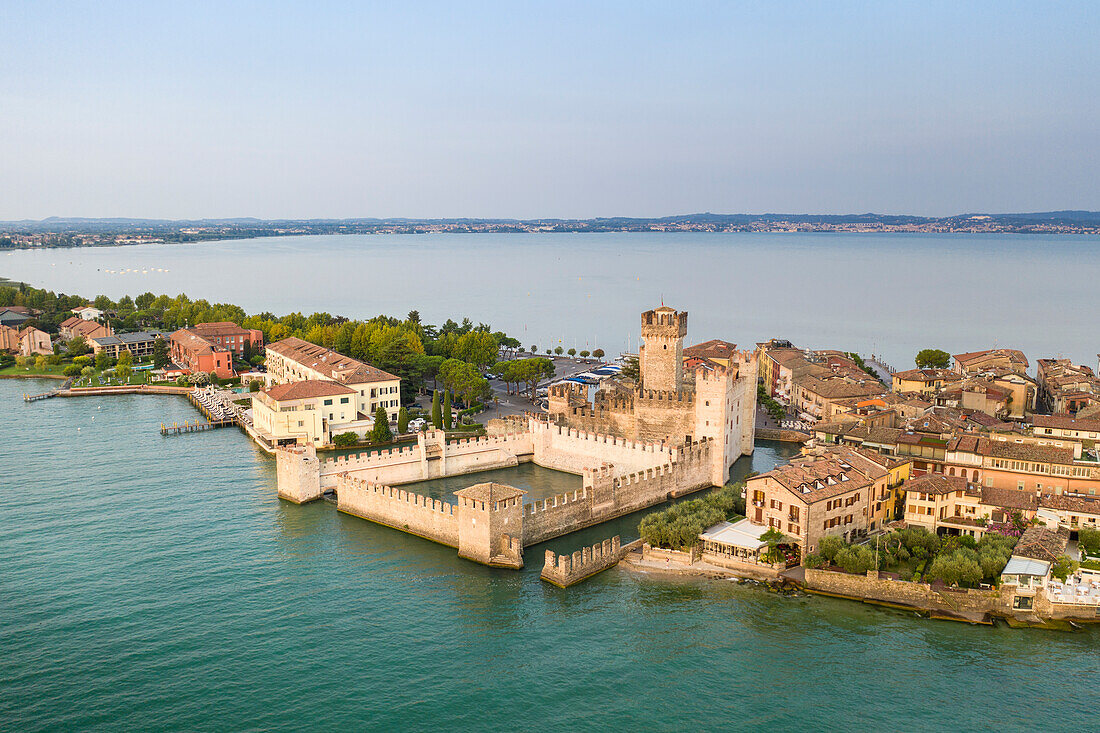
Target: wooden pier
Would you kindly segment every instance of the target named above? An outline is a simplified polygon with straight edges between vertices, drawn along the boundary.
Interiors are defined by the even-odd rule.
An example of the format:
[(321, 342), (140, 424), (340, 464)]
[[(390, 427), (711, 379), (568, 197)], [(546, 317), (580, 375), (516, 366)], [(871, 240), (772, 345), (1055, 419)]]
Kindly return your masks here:
[(25, 402), (32, 402), (51, 398), (58, 395), (60, 389), (40, 394), (30, 395), (24, 393), (24, 398)]
[(166, 424), (161, 423), (161, 432), (162, 436), (180, 435), (186, 433), (201, 432), (226, 427), (242, 426), (238, 411), (227, 414), (224, 409), (219, 413), (209, 407), (199, 395), (197, 389), (187, 393), (189, 400), (195, 408), (199, 410), (206, 419), (205, 423), (201, 421)]
[(237, 423), (232, 420), (224, 420), (215, 422), (211, 421), (204, 422), (194, 421), (196, 422), (173, 423), (169, 425), (161, 423), (161, 432), (162, 436), (180, 435), (186, 433), (199, 432), (216, 429), (222, 427), (233, 426)]

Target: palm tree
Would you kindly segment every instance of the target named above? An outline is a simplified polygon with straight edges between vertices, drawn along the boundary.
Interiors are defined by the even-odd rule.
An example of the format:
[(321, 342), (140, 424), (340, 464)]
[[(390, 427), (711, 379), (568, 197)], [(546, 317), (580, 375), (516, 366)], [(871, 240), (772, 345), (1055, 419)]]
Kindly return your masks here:
[(786, 538), (783, 533), (772, 527), (760, 536), (760, 539), (768, 544), (768, 548), (767, 555), (770, 562), (776, 562), (778, 547)]

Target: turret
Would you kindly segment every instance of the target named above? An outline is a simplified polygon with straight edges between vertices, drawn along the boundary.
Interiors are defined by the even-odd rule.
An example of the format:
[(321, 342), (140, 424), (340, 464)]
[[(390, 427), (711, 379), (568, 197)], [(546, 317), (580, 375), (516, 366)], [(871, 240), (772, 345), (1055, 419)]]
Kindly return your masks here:
[(683, 341), (687, 331), (687, 312), (678, 312), (672, 308), (663, 305), (659, 308), (642, 313), (641, 322), (640, 373), (643, 389), (677, 392), (683, 389)]

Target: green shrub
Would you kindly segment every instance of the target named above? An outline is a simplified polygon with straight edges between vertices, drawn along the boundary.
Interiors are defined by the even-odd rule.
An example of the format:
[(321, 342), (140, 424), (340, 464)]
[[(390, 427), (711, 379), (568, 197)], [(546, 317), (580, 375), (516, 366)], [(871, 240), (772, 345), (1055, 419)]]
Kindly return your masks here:
[(1062, 555), (1056, 560), (1051, 569), (1051, 575), (1063, 582), (1067, 579), (1069, 575), (1077, 571), (1080, 565), (1077, 561), (1071, 560), (1067, 555)]
[(333, 444), (338, 447), (351, 447), (356, 445), (359, 443), (359, 439), (356, 433), (352, 432), (346, 432), (333, 436)]
[(845, 546), (837, 552), (834, 562), (848, 573), (864, 573), (876, 567), (876, 560), (874, 552), (867, 545)]
[(644, 541), (655, 547), (664, 547), (674, 549), (686, 549), (695, 544), (699, 535), (709, 527), (727, 518), (734, 507), (741, 489), (741, 485), (727, 485), (702, 497), (681, 502), (665, 510), (647, 515), (639, 524), (639, 532)]
[(952, 552), (940, 554), (933, 559), (925, 575), (929, 579), (941, 579), (947, 585), (963, 584), (973, 585), (983, 579), (983, 572), (977, 552), (964, 548), (958, 548)]
[(1089, 555), (1100, 555), (1100, 529), (1082, 527), (1078, 533), (1078, 542), (1080, 547)]
[(803, 563), (805, 567), (810, 568), (818, 569), (826, 566), (829, 562), (823, 557), (815, 552), (811, 554), (807, 555)]
[(841, 537), (828, 535), (820, 539), (818, 546), (818, 553), (830, 562), (834, 562), (838, 553), (847, 546)]
[(70, 364), (65, 367), (62, 371), (62, 375), (69, 377), (76, 376), (81, 373), (81, 366), (74, 364)]

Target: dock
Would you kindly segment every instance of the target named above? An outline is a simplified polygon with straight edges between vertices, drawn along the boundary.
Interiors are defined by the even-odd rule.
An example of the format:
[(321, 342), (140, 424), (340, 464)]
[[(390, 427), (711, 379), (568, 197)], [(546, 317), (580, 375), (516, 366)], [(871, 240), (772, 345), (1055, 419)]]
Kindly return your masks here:
[(161, 424), (161, 436), (170, 436), (216, 429), (223, 427), (244, 427), (245, 418), (242, 410), (232, 402), (233, 393), (204, 389), (206, 390), (192, 390), (187, 393), (188, 400), (206, 419), (205, 423), (201, 421), (166, 424)]
[(234, 420), (228, 420), (217, 422), (208, 421), (204, 423), (197, 420), (193, 423), (185, 421), (184, 423), (161, 424), (161, 432), (162, 436), (180, 435), (185, 433), (200, 432), (211, 430), (221, 427), (232, 426), (236, 424)]

